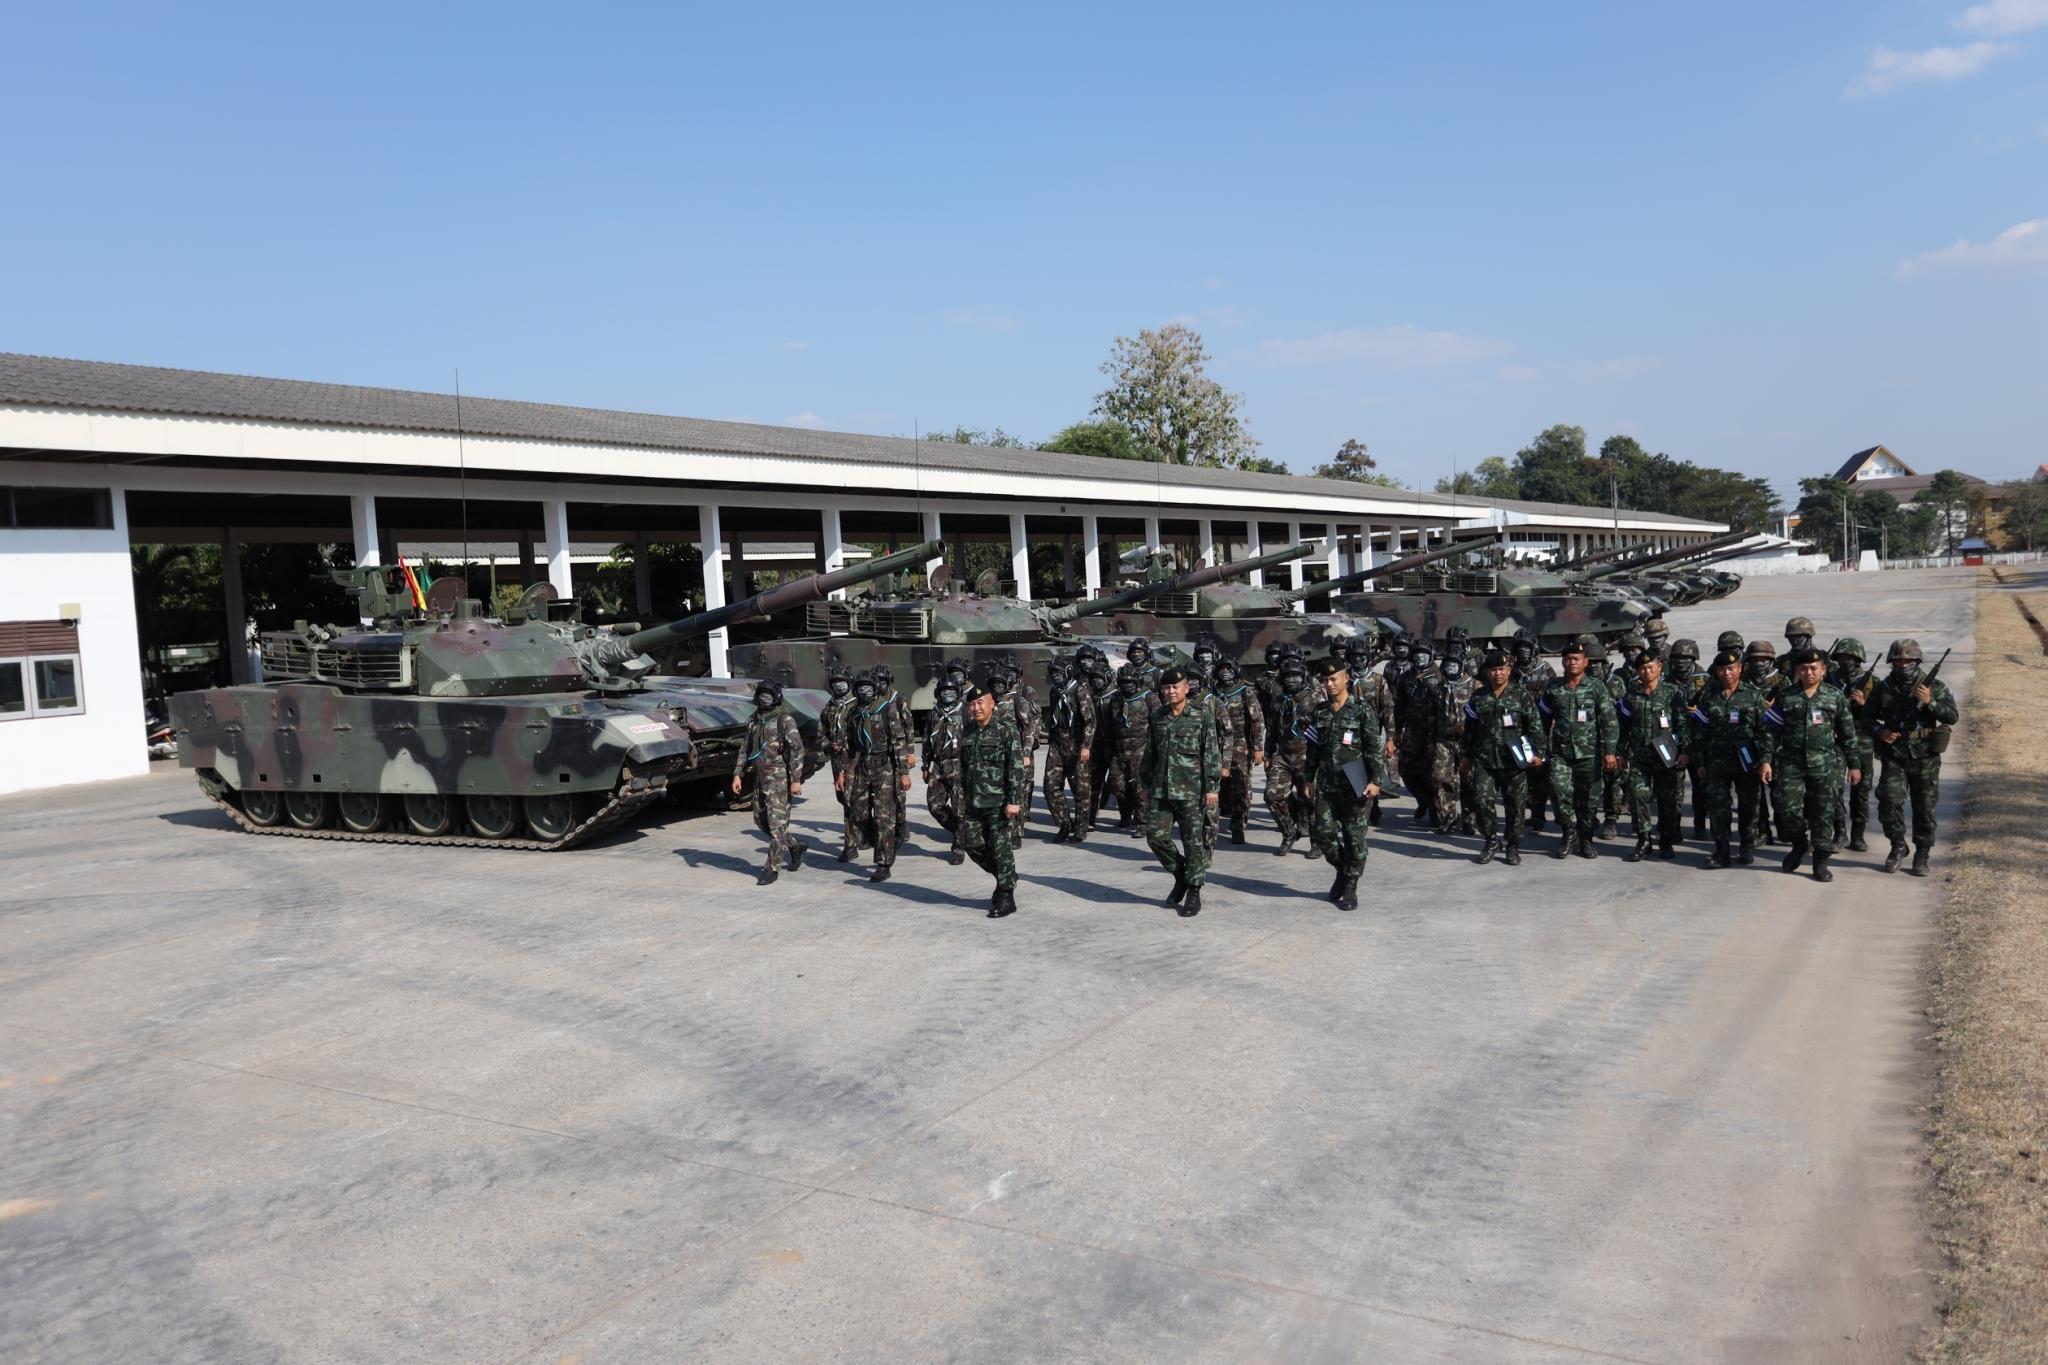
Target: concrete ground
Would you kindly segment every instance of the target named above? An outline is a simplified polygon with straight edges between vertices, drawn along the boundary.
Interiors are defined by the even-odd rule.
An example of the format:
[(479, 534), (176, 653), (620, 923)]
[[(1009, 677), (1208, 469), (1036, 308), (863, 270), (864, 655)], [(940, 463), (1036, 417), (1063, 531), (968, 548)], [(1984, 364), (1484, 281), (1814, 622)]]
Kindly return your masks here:
[[(1417, 837), (1398, 802), (1374, 851), (1359, 913), (1331, 909), (1324, 864), (1274, 858), (1270, 824), (1220, 857), (1204, 915), (1186, 922), (1158, 903), (1166, 882), (1138, 843), (1106, 835), (1079, 849), (1028, 842), (1017, 917), (985, 920), (986, 879), (933, 856), (934, 830), (914, 797), (915, 847), (885, 887), (829, 862), (757, 891), (758, 838), (742, 816), (678, 814), (591, 849), (556, 855), (308, 843), (233, 832), (176, 770), (0, 801), (0, 1357), (45, 1360), (710, 1360), (945, 1359), (1248, 1360), (1897, 1359), (1931, 1312), (1930, 1252), (1919, 1220), (1920, 972), (1939, 881), (1880, 874), (1881, 851), (1844, 857), (1830, 887), (1765, 866), (1710, 873), (1696, 844), (1675, 865), (1573, 860), (1472, 867), (1473, 843)], [(1677, 632), (1710, 644), (1724, 626), (1775, 638), (1795, 610), (1879, 649), (1896, 634), (1960, 648), (1943, 676), (1968, 688), (1972, 575), (1940, 571), (1752, 581), (1729, 600), (1680, 613)], [(832, 838), (837, 807), (820, 779), (797, 810), (814, 843)]]

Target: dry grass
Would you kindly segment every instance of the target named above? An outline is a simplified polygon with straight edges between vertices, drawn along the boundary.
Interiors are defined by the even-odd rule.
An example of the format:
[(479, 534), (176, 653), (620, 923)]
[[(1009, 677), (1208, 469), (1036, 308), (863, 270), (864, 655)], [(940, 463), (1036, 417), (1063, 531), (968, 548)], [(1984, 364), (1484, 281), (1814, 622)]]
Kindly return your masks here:
[[(1949, 878), (1931, 994), (1938, 1077), (1931, 1136), (1937, 1238), (1947, 1259), (1942, 1319), (1922, 1350), (1928, 1360), (2048, 1361), (2048, 882), (2044, 820), (2048, 820), (2048, 660), (2033, 629), (2014, 604), (2015, 588), (1980, 575), (1975, 671), (1957, 743), (1967, 754), (1969, 776), (1959, 839), (1944, 857)], [(2048, 590), (2037, 583), (2025, 594), (2036, 616), (2048, 617)]]

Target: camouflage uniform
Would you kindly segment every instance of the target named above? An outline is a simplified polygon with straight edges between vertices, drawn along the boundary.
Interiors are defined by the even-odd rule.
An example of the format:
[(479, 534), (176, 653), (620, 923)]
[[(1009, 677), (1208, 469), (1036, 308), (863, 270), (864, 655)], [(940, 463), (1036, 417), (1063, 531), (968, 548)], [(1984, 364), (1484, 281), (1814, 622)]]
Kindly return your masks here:
[[(905, 737), (902, 749), (905, 772), (916, 763), (915, 735), (916, 731), (914, 715), (909, 702), (901, 693), (891, 688), (885, 697), (891, 709), (892, 725)], [(895, 793), (896, 828), (899, 836), (907, 829), (907, 791), (899, 784)]]
[(849, 734), (850, 762), (847, 787), (849, 816), (873, 844), (877, 869), (892, 868), (903, 827), (898, 818), (898, 801), (903, 795), (901, 779), (911, 771), (915, 734), (907, 719), (907, 708), (900, 708), (901, 696), (893, 692), (856, 711)]
[[(1141, 765), (1150, 798), (1146, 821), (1147, 842), (1164, 867), (1193, 891), (1201, 887), (1209, 865), (1209, 850), (1204, 841), (1203, 822), (1207, 796), (1220, 792), (1222, 759), (1215, 719), (1190, 702), (1177, 714), (1164, 705), (1151, 717)], [(1180, 840), (1180, 849), (1175, 848), (1176, 831)]]
[(1753, 767), (1765, 761), (1765, 698), (1747, 683), (1739, 681), (1733, 693), (1726, 693), (1712, 677), (1687, 714), (1694, 728), (1686, 749), (1692, 756), (1692, 766), (1702, 773), (1705, 802), (1715, 844), (1714, 865), (1725, 866), (1730, 856), (1731, 817), (1740, 817), (1733, 833), (1739, 835), (1742, 860), (1747, 861), (1758, 834), (1757, 822), (1761, 785), (1759, 773), (1744, 768), (1740, 751), (1747, 747)]
[(1605, 759), (1617, 753), (1618, 727), (1613, 700), (1602, 683), (1587, 673), (1575, 688), (1562, 677), (1548, 686), (1538, 704), (1548, 732), (1547, 769), (1560, 823), (1560, 846), (1556, 857), (1569, 850), (1575, 834), (1582, 857), (1588, 855), (1599, 827), (1596, 812)]
[[(1871, 791), (1879, 782), (1873, 775), (1876, 769), (1870, 702), (1879, 685), (1875, 670), (1866, 668), (1861, 660), (1837, 656), (1831, 659), (1826, 681), (1848, 696), (1855, 715), (1858, 738), (1858, 764), (1865, 777), (1861, 783), (1845, 786), (1837, 808), (1837, 828), (1849, 831), (1847, 847), (1854, 851), (1864, 851), (1867, 846), (1864, 837), (1868, 822)], [(1845, 645), (1853, 646), (1857, 655), (1862, 652), (1860, 642), (1845, 640), (1836, 643), (1837, 651)]]
[(841, 857), (848, 858), (862, 846), (861, 835), (849, 813), (847, 794), (839, 780), (846, 772), (849, 760), (848, 743), (851, 719), (856, 702), (850, 693), (828, 703), (821, 715), (819, 727), (819, 741), (823, 756), (828, 760), (834, 783), (835, 795), (842, 812), (843, 835)]
[(1659, 739), (1670, 738), (1682, 752), (1689, 737), (1685, 725), (1687, 703), (1681, 688), (1661, 680), (1653, 693), (1639, 683), (1615, 703), (1636, 848), (1633, 856), (1639, 860), (1655, 835), (1660, 850), (1666, 857), (1681, 836), (1679, 805), (1681, 769), (1665, 766), (1654, 748)]
[(1350, 761), (1362, 763), (1371, 781), (1384, 787), (1388, 780), (1384, 738), (1377, 709), (1365, 698), (1352, 692), (1341, 709), (1326, 703), (1317, 710), (1312, 720), (1311, 761), (1315, 787), (1314, 812), (1318, 841), (1334, 868), (1333, 898), (1346, 910), (1355, 906), (1355, 888), (1367, 861), (1369, 813), (1373, 803), (1355, 790), (1343, 766)]
[(1157, 698), (1148, 690), (1128, 691), (1122, 684), (1122, 676), (1113, 707), (1116, 760), (1111, 770), (1111, 788), (1118, 795), (1121, 814), (1118, 829), (1142, 830), (1151, 807), (1144, 766), (1150, 727)]
[(1416, 818), (1420, 820), (1436, 813), (1434, 700), (1442, 683), (1442, 675), (1434, 666), (1413, 668), (1401, 682), (1395, 708), (1396, 726), (1395, 734), (1400, 782), (1417, 800)]
[[(1525, 668), (1517, 659), (1511, 674), (1511, 684), (1522, 688), (1532, 700), (1539, 699), (1558, 675), (1555, 669), (1538, 654)], [(1552, 799), (1552, 790), (1547, 766), (1525, 771), (1530, 827), (1538, 831), (1545, 827), (1545, 812)]]
[[(1050, 705), (1046, 711), (1047, 760), (1044, 775), (1044, 795), (1048, 809), (1061, 831), (1056, 837), (1062, 841), (1078, 836), (1086, 826), (1092, 803), (1091, 786), (1093, 755), (1097, 732), (1097, 706), (1086, 676), (1077, 674), (1052, 688)], [(1090, 753), (1090, 763), (1081, 762), (1081, 753)]]
[[(1227, 771), (1230, 767), (1235, 744), (1230, 716), (1217, 700), (1206, 675), (1198, 671), (1188, 671), (1188, 705), (1192, 708), (1199, 708), (1209, 719), (1214, 730), (1220, 761)], [(1204, 806), (1202, 814), (1203, 843), (1213, 853), (1220, 832), (1221, 805), (1220, 798), (1217, 806)]]
[(1835, 847), (1835, 791), (1858, 752), (1853, 711), (1844, 694), (1822, 682), (1810, 698), (1794, 684), (1783, 687), (1766, 713), (1765, 756), (1772, 766), (1778, 828), (1794, 850), (1785, 862), (1786, 870), (1794, 869), (1810, 845), (1818, 877)]
[[(1763, 698), (1767, 707), (1774, 705), (1779, 691), (1789, 682), (1775, 666), (1774, 647), (1767, 641), (1757, 641), (1744, 648), (1743, 680), (1756, 689)], [(1778, 835), (1774, 793), (1766, 792), (1758, 810), (1758, 829), (1760, 839), (1766, 843), (1775, 842)]]
[(961, 702), (935, 707), (928, 720), (922, 755), (926, 785), (926, 801), (928, 810), (938, 824), (952, 836), (952, 849), (961, 850), (962, 797), (960, 744), (963, 728), (967, 722)]
[(1442, 678), (1432, 690), (1419, 721), (1411, 707), (1409, 724), (1422, 724), (1429, 740), (1430, 756), (1431, 803), (1440, 829), (1449, 832), (1471, 818), (1470, 780), (1460, 774), (1458, 761), (1465, 722), (1465, 708), (1479, 684), (1461, 671), (1459, 678)]
[(1091, 755), (1088, 789), (1090, 798), (1084, 823), (1086, 829), (1093, 831), (1105, 797), (1119, 790), (1115, 783), (1120, 755), (1116, 726), (1120, 694), (1113, 672), (1088, 678), (1088, 687), (1095, 706), (1097, 739)]
[[(1913, 870), (1924, 875), (1938, 829), (1936, 817), (1941, 761), (1936, 735), (1958, 721), (1959, 711), (1948, 686), (1937, 679), (1930, 685), (1931, 703), (1919, 707), (1912, 699), (1912, 690), (1924, 680), (1924, 673), (1916, 669), (1910, 680), (1895, 672), (1877, 684), (1867, 705), (1869, 733), (1874, 737), (1904, 715), (1914, 715), (1917, 728), (1900, 731), (1900, 738), (1890, 745), (1875, 741), (1875, 752), (1882, 761), (1882, 775), (1878, 782), (1878, 806), (1881, 825), (1896, 852), (1902, 851), (1907, 837), (1907, 807), (1910, 799), (1912, 838), (1915, 852)], [(1896, 867), (1896, 856), (1886, 865)]]
[(1246, 825), (1251, 813), (1251, 795), (1256, 755), (1263, 755), (1266, 749), (1266, 727), (1261, 705), (1250, 684), (1235, 681), (1215, 692), (1216, 700), (1226, 713), (1231, 740), (1224, 758), (1230, 775), (1222, 781), (1219, 804), (1220, 817), (1232, 821), (1232, 842), (1244, 843)]
[[(1633, 813), (1634, 807), (1633, 790), (1628, 773), (1634, 761), (1625, 744), (1618, 748), (1618, 760), (1614, 770), (1602, 774), (1602, 785), (1600, 838), (1609, 838), (1615, 835), (1618, 818), (1625, 809)], [(1632, 687), (1635, 674), (1632, 665), (1618, 670), (1602, 664), (1599, 675), (1619, 713), (1619, 705)], [(1647, 827), (1639, 824), (1631, 831), (1639, 840), (1647, 835)]]
[(1320, 689), (1312, 680), (1291, 694), (1282, 689), (1275, 726), (1268, 732), (1268, 758), (1265, 803), (1281, 834), (1281, 853), (1302, 834), (1310, 813), (1303, 790), (1310, 779), (1309, 748), (1306, 731), (1323, 698)]
[(960, 749), (962, 797), (962, 848), (976, 864), (995, 877), (998, 893), (1013, 891), (1016, 882), (1015, 855), (1009, 838), (1010, 818), (1004, 808), (1012, 804), (1021, 806), (1029, 796), (1030, 784), (1021, 737), (1013, 721), (1000, 708), (986, 725), (977, 725), (971, 717), (964, 719)]
[(1040, 742), (1041, 728), (1041, 709), (1033, 689), (1019, 680), (1013, 686), (1009, 696), (999, 701), (999, 709), (1007, 713), (1018, 732), (1026, 769), (1027, 790), (1018, 814), (1011, 821), (1012, 844), (1019, 842), (1029, 814), (1031, 771), (1035, 764), (1035, 750)]
[(744, 778), (751, 775), (753, 786), (753, 810), (756, 826), (769, 837), (767, 870), (773, 872), (785, 863), (793, 845), (789, 831), (790, 798), (789, 785), (800, 778), (804, 763), (804, 748), (796, 719), (785, 705), (778, 703), (767, 711), (757, 710), (749, 721), (743, 743), (736, 756), (734, 776)]
[(1542, 718), (1527, 693), (1510, 682), (1498, 695), (1483, 684), (1475, 689), (1465, 707), (1460, 755), (1469, 765), (1478, 828), (1488, 845), (1487, 859), (1500, 844), (1495, 802), (1504, 800), (1507, 811), (1506, 847), (1517, 858), (1524, 830), (1523, 810), (1528, 800), (1525, 772), (1508, 752), (1518, 738), (1527, 738), (1533, 747), (1540, 742)]

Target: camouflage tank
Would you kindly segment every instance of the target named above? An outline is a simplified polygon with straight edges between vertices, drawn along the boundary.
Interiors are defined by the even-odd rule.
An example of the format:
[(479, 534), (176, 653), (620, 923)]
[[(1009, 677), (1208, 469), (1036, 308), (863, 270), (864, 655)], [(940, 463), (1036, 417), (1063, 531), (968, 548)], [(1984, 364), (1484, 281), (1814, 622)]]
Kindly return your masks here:
[(1647, 600), (1663, 603), (1667, 607), (1687, 606), (1705, 599), (1712, 584), (1681, 565), (1728, 549), (1751, 538), (1748, 531), (1732, 531), (1704, 542), (1610, 560), (1582, 572), (1586, 581), (1639, 593)]
[(1326, 611), (1297, 612), (1297, 605), (1315, 602), (1379, 577), (1398, 575), (1436, 561), (1493, 547), (1500, 541), (1493, 536), (1456, 543), (1297, 589), (1279, 589), (1200, 578), (1200, 572), (1185, 576), (1178, 586), (1151, 599), (1141, 611), (1118, 611), (1105, 618), (1116, 634), (1145, 637), (1155, 644), (1171, 641), (1189, 648), (1204, 640), (1216, 645), (1221, 657), (1231, 658), (1242, 671), (1263, 668), (1267, 648), (1274, 643), (1297, 645), (1310, 655), (1324, 653), (1333, 641), (1373, 634), (1382, 628), (1381, 623), (1352, 612)]
[[(814, 603), (807, 610), (805, 636), (737, 646), (730, 652), (734, 668), (751, 676), (774, 677), (790, 686), (823, 687), (833, 668), (858, 671), (886, 664), (914, 711), (930, 710), (935, 688), (948, 662), (965, 661), (978, 678), (994, 665), (1013, 667), (1036, 681), (1045, 678), (1045, 667), (1057, 652), (1091, 641), (1114, 653), (1127, 643), (1118, 637), (1067, 631), (1070, 623), (1107, 614), (1156, 594), (1175, 591), (1191, 582), (1215, 581), (1210, 576), (1239, 574), (1306, 556), (1313, 547), (1295, 546), (1254, 559), (1156, 580), (1059, 607), (996, 594), (993, 574), (984, 575), (975, 593), (961, 592), (940, 569), (931, 592), (897, 595), (883, 594)], [(1170, 645), (1159, 654), (1167, 664), (1185, 661)]]
[[(180, 764), (195, 769), (203, 791), (244, 830), (315, 837), (551, 850), (571, 847), (611, 830), (688, 777), (727, 780), (735, 737), (751, 708), (751, 680), (657, 678), (649, 651), (736, 621), (751, 620), (919, 561), (939, 548), (931, 543), (851, 569), (806, 578), (743, 601), (650, 629), (589, 627), (539, 584), (503, 620), (484, 616), (454, 578), (437, 583), (423, 612), (391, 569), (338, 570), (334, 579), (355, 590), (368, 626), (297, 625), (260, 637), (264, 683), (180, 693), (169, 704)], [(812, 736), (826, 695), (788, 696)]]

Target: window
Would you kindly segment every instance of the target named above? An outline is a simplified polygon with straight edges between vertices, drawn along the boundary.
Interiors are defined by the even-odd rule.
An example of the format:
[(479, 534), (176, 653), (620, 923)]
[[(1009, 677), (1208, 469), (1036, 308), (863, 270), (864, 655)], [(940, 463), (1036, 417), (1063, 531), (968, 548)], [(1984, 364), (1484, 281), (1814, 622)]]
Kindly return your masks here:
[(92, 488), (27, 486), (0, 487), (0, 529), (111, 529), (113, 525), (111, 499), (108, 490)]
[(73, 622), (57, 621), (0, 622), (0, 722), (38, 717), (79, 714), (85, 709), (77, 631)]

